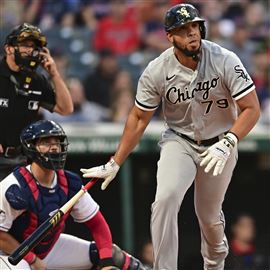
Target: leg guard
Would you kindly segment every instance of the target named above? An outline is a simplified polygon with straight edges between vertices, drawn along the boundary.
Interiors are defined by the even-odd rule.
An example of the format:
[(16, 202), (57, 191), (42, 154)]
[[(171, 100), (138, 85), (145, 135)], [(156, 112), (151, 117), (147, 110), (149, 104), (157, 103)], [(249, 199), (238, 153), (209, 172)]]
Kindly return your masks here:
[[(128, 270), (146, 270), (146, 269), (139, 260), (130, 255), (119, 248), (117, 245), (113, 244), (113, 260), (117, 268), (115, 269)], [(94, 266), (98, 266), (99, 260), (99, 256), (97, 247), (95, 242), (91, 242), (89, 251), (90, 259)]]
[(135, 258), (129, 254), (120, 249), (117, 245), (113, 244), (113, 258), (115, 265), (121, 269), (122, 270), (146, 270), (146, 269), (139, 260)]

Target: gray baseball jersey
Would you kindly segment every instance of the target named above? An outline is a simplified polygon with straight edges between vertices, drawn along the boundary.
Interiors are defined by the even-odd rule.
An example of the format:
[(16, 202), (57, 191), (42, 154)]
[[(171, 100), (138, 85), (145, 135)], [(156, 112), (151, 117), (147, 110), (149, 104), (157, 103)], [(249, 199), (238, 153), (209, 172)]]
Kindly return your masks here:
[(234, 53), (210, 41), (202, 40), (202, 54), (198, 68), (194, 71), (180, 64), (174, 54), (173, 47), (169, 48), (158, 57), (149, 63), (139, 80), (135, 104), (143, 110), (149, 111), (157, 109), (161, 102), (163, 103), (163, 113), (167, 126), (196, 140), (205, 140), (219, 135), (229, 130), (237, 117), (238, 112), (236, 101), (255, 89), (253, 82), (240, 60)]

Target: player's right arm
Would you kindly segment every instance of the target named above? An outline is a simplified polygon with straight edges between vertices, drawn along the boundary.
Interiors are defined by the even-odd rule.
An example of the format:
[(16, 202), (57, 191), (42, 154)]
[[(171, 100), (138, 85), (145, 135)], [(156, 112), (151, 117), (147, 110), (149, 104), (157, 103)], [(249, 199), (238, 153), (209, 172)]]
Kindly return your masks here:
[(138, 143), (143, 134), (145, 129), (149, 123), (155, 111), (145, 111), (139, 108), (135, 105), (130, 112), (127, 120), (125, 126), (121, 139), (116, 152), (109, 162), (104, 165), (88, 169), (81, 169), (82, 174), (83, 172), (83, 177), (87, 178), (92, 177), (103, 178), (104, 181), (101, 187), (103, 191), (108, 185), (115, 177), (120, 167)]
[(143, 134), (153, 115), (155, 111), (146, 111), (142, 110), (136, 106), (134, 106), (129, 115), (125, 126), (123, 134), (121, 138), (120, 143), (116, 152), (114, 156), (113, 157), (115, 161), (119, 166), (123, 164), (123, 163), (138, 143)]

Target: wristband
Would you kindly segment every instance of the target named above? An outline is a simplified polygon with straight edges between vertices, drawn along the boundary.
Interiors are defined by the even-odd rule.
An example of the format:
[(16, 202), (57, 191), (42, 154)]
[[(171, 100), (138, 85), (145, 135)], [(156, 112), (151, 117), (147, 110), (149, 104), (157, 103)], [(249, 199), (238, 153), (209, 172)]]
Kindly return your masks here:
[(230, 131), (227, 131), (229, 132), (225, 135), (231, 134), (230, 135), (230, 137), (231, 135), (238, 144), (239, 140), (238, 136), (234, 133)]
[(236, 144), (237, 146), (238, 140), (238, 139), (236, 135), (234, 133), (228, 132), (224, 137), (231, 145), (233, 148)]
[(115, 167), (119, 169), (120, 167), (116, 162), (112, 156), (109, 161), (110, 165), (113, 167)]
[(37, 258), (37, 257), (33, 252), (29, 252), (23, 259), (30, 265), (34, 263), (35, 263), (35, 262)]

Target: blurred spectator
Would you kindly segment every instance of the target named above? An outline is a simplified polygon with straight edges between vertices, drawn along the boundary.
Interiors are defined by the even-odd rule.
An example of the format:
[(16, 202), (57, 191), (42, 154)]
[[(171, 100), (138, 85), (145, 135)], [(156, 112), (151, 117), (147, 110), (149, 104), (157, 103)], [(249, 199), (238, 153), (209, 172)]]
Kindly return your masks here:
[(193, 4), (199, 9), (201, 16), (211, 21), (216, 21), (222, 19), (225, 9), (226, 5), (227, 6), (226, 1), (212, 0), (210, 1), (201, 1), (192, 1)]
[(269, 72), (270, 70), (270, 59), (268, 55), (267, 48), (264, 47), (266, 46), (259, 46), (253, 55), (253, 63), (254, 71), (252, 77), (256, 86), (256, 89), (261, 106), (262, 105), (265, 99), (269, 98), (270, 96), (270, 84), (269, 80), (270, 76)]
[(171, 45), (167, 38), (166, 34), (164, 30), (164, 15), (171, 5), (169, 0), (157, 0), (150, 2), (150, 4), (149, 10), (151, 11), (150, 15), (151, 14), (149, 19), (145, 21), (143, 29), (142, 40), (144, 42), (144, 46), (148, 49), (152, 50), (158, 54), (170, 47)]
[(223, 46), (225, 41), (225, 38), (223, 34), (223, 29), (221, 29), (220, 20), (214, 19), (213, 19), (209, 21), (207, 25), (207, 35), (208, 39), (219, 44), (219, 45)]
[(262, 110), (261, 117), (261, 123), (265, 124), (270, 126), (270, 66), (269, 68), (265, 70), (265, 84), (262, 89), (261, 87), (259, 90), (258, 96), (261, 103), (261, 112)]
[(89, 3), (88, 5), (82, 6), (80, 12), (80, 16), (82, 21), (86, 27), (92, 31), (95, 31), (97, 26), (97, 22), (98, 22), (96, 18), (95, 11), (91, 5)]
[(82, 1), (80, 0), (73, 1), (73, 0), (58, 1), (36, 0), (18, 0), (23, 3), (25, 10), (25, 17), (26, 21), (27, 19), (31, 22), (37, 24), (42, 25), (44, 24), (43, 20), (50, 20), (51, 22), (51, 26), (55, 26), (54, 25), (59, 23), (63, 15), (68, 12), (75, 13), (79, 10)]
[(98, 51), (109, 48), (117, 55), (126, 55), (139, 49), (140, 45), (140, 33), (138, 21), (133, 18), (135, 17), (130, 16), (127, 4), (125, 0), (111, 0), (109, 14), (99, 20), (96, 31), (94, 37), (93, 43), (93, 47)]
[(60, 26), (65, 29), (66, 28), (71, 28), (75, 27), (76, 18), (76, 14), (72, 12), (68, 12), (64, 13), (61, 17), (61, 20), (59, 22)]
[(154, 257), (153, 256), (153, 246), (151, 240), (148, 240), (143, 243), (139, 257), (140, 261), (147, 267), (149, 268), (153, 268)]
[(59, 25), (60, 24), (62, 28), (87, 27), (90, 31), (95, 31), (97, 23), (97, 21), (94, 9), (93, 9), (92, 5), (86, 3), (84, 4), (78, 5), (78, 7), (75, 12), (71, 10), (67, 11), (68, 12), (63, 13), (59, 21)]
[[(41, 10), (43, 3), (43, 1), (41, 0), (36, 1), (30, 0), (20, 0), (24, 7), (24, 11), (22, 17), (22, 21), (27, 21), (25, 22), (37, 24), (39, 23), (38, 19), (40, 18), (40, 14), (39, 13)], [(19, 1), (16, 1), (16, 5), (17, 3)], [(11, 2), (13, 2), (12, 0)]]
[(134, 104), (134, 94), (135, 92), (133, 88), (132, 80), (130, 74), (126, 71), (122, 71), (120, 72), (119, 72), (115, 79), (112, 89), (111, 110), (111, 119), (113, 122), (117, 122), (124, 123), (126, 120), (129, 112), (133, 106)]
[(113, 83), (119, 71), (119, 68), (116, 56), (108, 49), (100, 50), (98, 63), (94, 71), (87, 75), (84, 81), (84, 87), (87, 100), (94, 102), (104, 107), (109, 108), (111, 101), (111, 96)]
[(267, 35), (269, 35), (269, 7), (267, 7), (267, 1), (252, 1), (246, 6), (245, 13), (245, 18), (247, 22), (248, 28), (249, 26), (250, 38), (251, 40), (260, 42), (260, 41), (264, 40)]
[(223, 3), (227, 6), (226, 7), (224, 11), (223, 17), (230, 20), (234, 21), (240, 18), (244, 18), (245, 11), (245, 7), (249, 4), (250, 1), (248, 0), (243, 0), (239, 1), (227, 1)]
[(268, 99), (265, 99), (261, 107), (262, 109), (261, 117), (260, 121), (262, 124), (269, 125), (270, 127), (270, 98), (266, 98)]
[(49, 51), (51, 51), (51, 54), (55, 61), (57, 67), (59, 71), (59, 72), (64, 79), (66, 79), (68, 75), (69, 63), (69, 58), (67, 54), (65, 54), (62, 48), (58, 47), (59, 48), (53, 48)]
[(52, 120), (60, 123), (67, 122), (90, 122), (107, 121), (110, 115), (109, 110), (93, 102), (90, 102), (86, 100), (83, 86), (80, 81), (76, 78), (70, 78), (66, 81), (73, 103), (74, 107), (74, 111), (71, 115), (65, 116), (61, 116), (57, 114), (48, 112), (49, 111), (44, 111), (43, 114), (45, 119)]
[(223, 43), (223, 46), (228, 49), (232, 51), (238, 55), (242, 62), (246, 67), (249, 73), (251, 74), (253, 73), (252, 54), (254, 53), (255, 49), (255, 44), (249, 40), (249, 30), (247, 25), (245, 21), (240, 21), (235, 23), (234, 33), (233, 34), (231, 38), (226, 41), (228, 42)]
[(2, 0), (0, 2), (0, 18), (1, 36), (2, 34), (2, 27), (6, 27), (10, 29), (11, 28), (15, 26), (20, 24), (22, 21), (23, 5), (20, 1), (16, 1)]
[(267, 258), (265, 254), (258, 249), (255, 242), (256, 238), (256, 226), (254, 218), (248, 214), (239, 214), (236, 218), (232, 224), (230, 229), (231, 231), (231, 235), (229, 243), (230, 251), (225, 264), (225, 270), (269, 270), (269, 258)]

